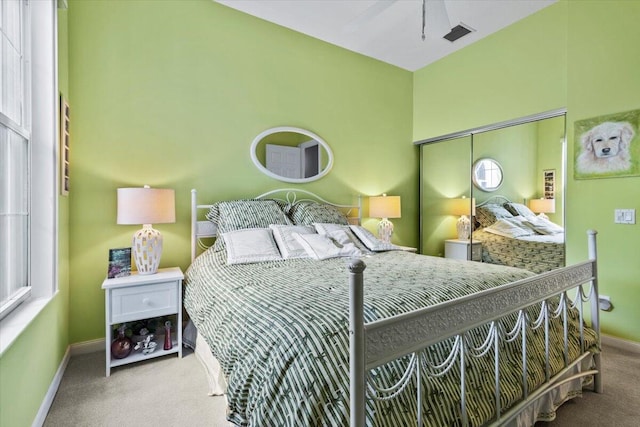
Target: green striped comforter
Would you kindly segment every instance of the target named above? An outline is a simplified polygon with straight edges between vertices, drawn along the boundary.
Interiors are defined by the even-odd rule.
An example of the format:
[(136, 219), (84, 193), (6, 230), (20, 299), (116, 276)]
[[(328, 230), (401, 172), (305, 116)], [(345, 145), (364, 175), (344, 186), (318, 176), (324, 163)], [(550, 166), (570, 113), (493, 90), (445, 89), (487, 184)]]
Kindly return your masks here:
[[(226, 265), (226, 252), (209, 250), (195, 260), (186, 275), (185, 307), (198, 330), (220, 362), (228, 382), (229, 420), (239, 426), (271, 427), (290, 426), (347, 426), (349, 418), (348, 260), (338, 258), (322, 261), (301, 259), (242, 265)], [(391, 316), (527, 277), (529, 272), (509, 267), (431, 257), (397, 251), (382, 253), (365, 258), (365, 322)], [(454, 369), (448, 379), (425, 379), (428, 388), (424, 394), (427, 425), (443, 426), (459, 424), (459, 369)], [(493, 417), (493, 363), (491, 359), (469, 360), (467, 370), (468, 406), (472, 425), (481, 425)], [(411, 384), (396, 400), (384, 402), (368, 402), (367, 413), (368, 425), (396, 427), (415, 424), (415, 385)], [(501, 398), (503, 407), (510, 406), (521, 397), (520, 349), (518, 344), (504, 344), (502, 361)], [(529, 333), (529, 350), (530, 389), (544, 381), (544, 333)], [(371, 371), (377, 381), (390, 385), (399, 379), (406, 361), (401, 360)], [(429, 350), (430, 358), (444, 357), (450, 344), (446, 342)], [(563, 366), (561, 351), (554, 351), (554, 372)], [(569, 343), (573, 358), (580, 351), (577, 338)], [(561, 341), (562, 328), (552, 328), (553, 336)], [(572, 330), (577, 331), (576, 319), (571, 322)]]

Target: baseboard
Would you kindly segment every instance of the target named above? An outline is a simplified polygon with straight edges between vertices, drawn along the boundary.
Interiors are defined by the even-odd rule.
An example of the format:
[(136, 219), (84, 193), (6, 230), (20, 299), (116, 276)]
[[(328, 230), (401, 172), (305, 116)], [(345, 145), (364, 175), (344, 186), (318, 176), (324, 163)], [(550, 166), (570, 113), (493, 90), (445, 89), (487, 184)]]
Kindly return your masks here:
[(105, 339), (96, 339), (94, 340), (86, 341), (78, 343), (71, 344), (71, 356), (73, 356), (101, 351), (105, 351)]
[(105, 339), (97, 339), (95, 340), (87, 341), (70, 345), (65, 352), (62, 360), (45, 396), (37, 414), (32, 424), (32, 427), (41, 427), (43, 424), (50, 409), (69, 361), (71, 356), (73, 356), (100, 351), (104, 351)]
[(635, 353), (640, 354), (640, 343), (619, 338), (607, 335), (601, 334), (601, 340), (602, 344), (619, 349), (624, 350)]
[(69, 361), (71, 354), (70, 347), (67, 347), (67, 349), (52, 381), (35, 418), (32, 424), (32, 427), (41, 427), (43, 424), (50, 409)]

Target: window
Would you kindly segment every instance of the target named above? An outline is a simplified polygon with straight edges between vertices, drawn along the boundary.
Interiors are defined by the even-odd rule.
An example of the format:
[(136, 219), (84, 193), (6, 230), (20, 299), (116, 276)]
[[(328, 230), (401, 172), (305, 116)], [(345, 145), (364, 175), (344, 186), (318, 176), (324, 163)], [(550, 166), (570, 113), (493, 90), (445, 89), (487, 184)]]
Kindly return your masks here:
[(27, 322), (25, 313), (32, 304), (41, 307), (53, 296), (57, 283), (57, 199), (56, 160), (57, 156), (56, 117), (57, 113), (56, 54), (56, 10), (54, 1), (0, 0), (0, 320), (0, 354), (11, 341), (5, 333), (4, 326), (10, 323), (16, 331), (16, 323)]
[(30, 134), (28, 89), (30, 81), (28, 77), (29, 49), (28, 40), (29, 20), (24, 0), (9, 0), (0, 2), (1, 73), (0, 100), (0, 234), (0, 292), (0, 317), (7, 313), (30, 294), (28, 245), (29, 237), (29, 196)]

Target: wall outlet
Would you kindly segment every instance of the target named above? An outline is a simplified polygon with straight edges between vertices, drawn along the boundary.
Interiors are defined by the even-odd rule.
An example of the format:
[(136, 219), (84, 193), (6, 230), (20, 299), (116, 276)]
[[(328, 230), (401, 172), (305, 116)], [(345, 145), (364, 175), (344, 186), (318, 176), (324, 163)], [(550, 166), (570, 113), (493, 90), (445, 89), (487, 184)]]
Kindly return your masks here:
[(610, 297), (605, 295), (599, 295), (599, 306), (600, 310), (605, 311), (609, 311), (613, 310), (613, 306), (611, 303)]

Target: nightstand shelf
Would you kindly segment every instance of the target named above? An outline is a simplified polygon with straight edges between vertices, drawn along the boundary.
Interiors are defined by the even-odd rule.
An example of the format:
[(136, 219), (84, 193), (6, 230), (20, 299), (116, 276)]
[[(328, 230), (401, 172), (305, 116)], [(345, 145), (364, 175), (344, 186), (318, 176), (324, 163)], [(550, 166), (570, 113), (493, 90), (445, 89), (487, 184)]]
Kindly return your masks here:
[[(141, 275), (134, 273), (130, 276), (104, 280), (102, 287), (105, 291), (105, 347), (106, 377), (110, 376), (110, 369), (114, 367), (171, 354), (177, 354), (182, 358), (182, 281), (184, 276), (180, 268), (159, 269), (157, 273), (148, 275)], [(157, 344), (157, 348), (151, 353), (143, 354), (141, 350), (134, 350), (126, 358), (118, 359), (111, 357), (111, 344), (114, 338), (113, 333), (113, 325), (155, 318), (163, 316), (174, 316), (176, 320), (173, 325), (172, 338), (173, 347), (169, 350), (163, 350), (164, 335), (157, 335), (154, 340)]]
[(452, 239), (450, 239), (445, 241), (445, 258), (478, 261), (482, 261), (482, 241), (475, 241)]

